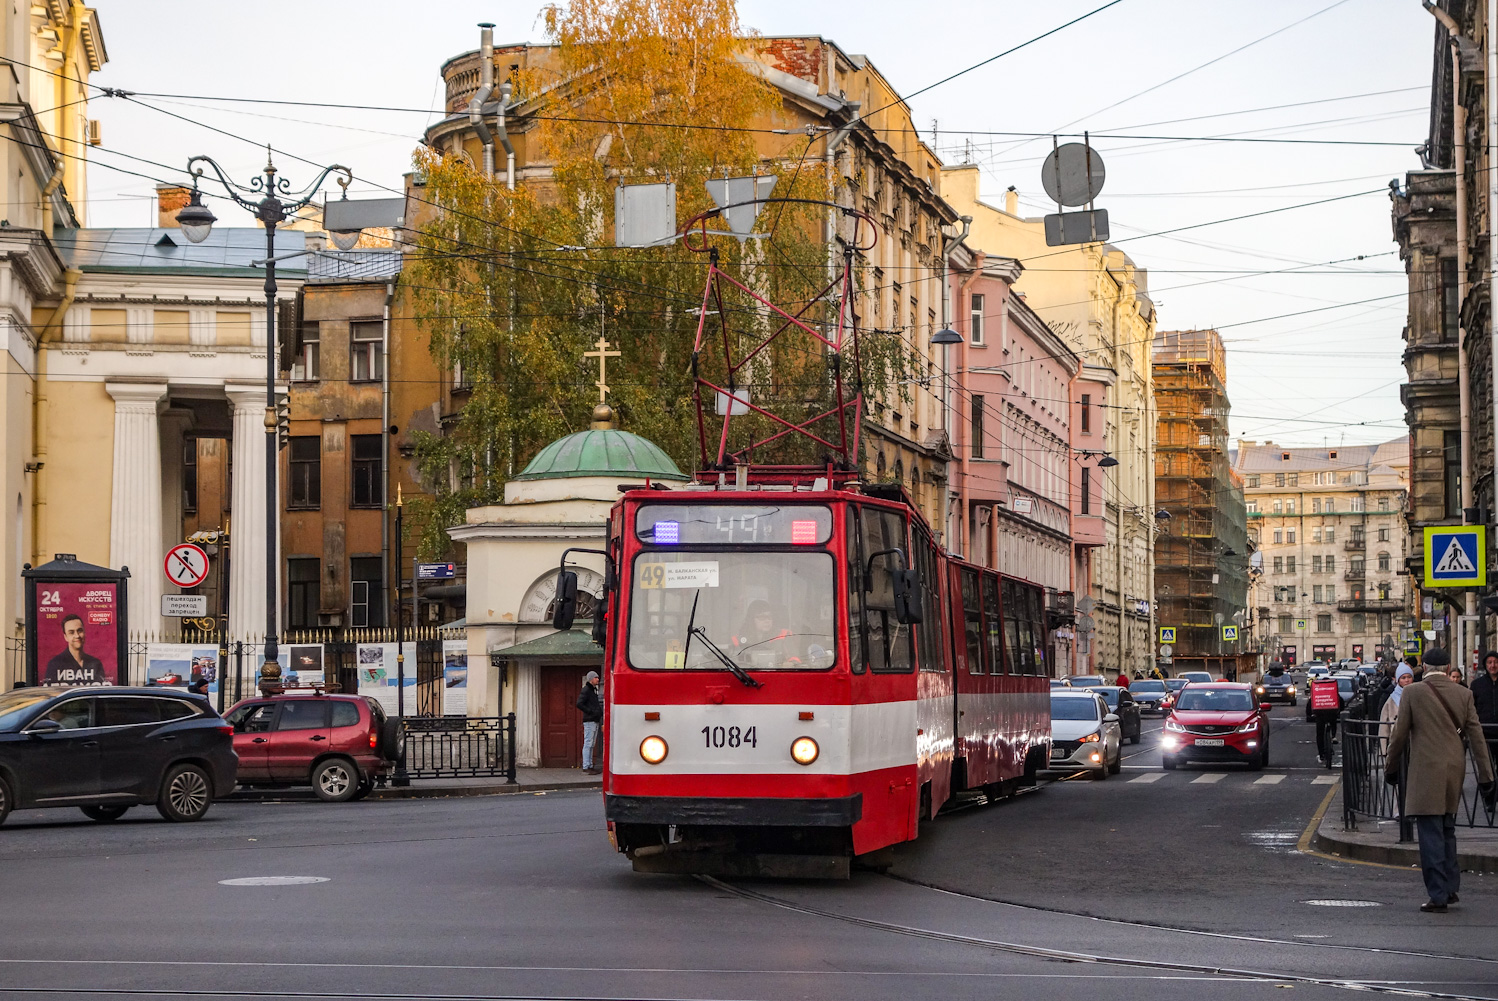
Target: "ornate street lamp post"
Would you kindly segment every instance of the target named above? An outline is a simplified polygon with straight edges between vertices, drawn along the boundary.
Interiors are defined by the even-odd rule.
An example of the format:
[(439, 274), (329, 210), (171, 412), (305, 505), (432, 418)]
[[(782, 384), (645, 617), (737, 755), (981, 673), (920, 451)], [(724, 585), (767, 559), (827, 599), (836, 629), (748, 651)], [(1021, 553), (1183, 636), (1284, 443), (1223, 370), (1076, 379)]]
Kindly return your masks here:
[(262, 177), (253, 178), (247, 187), (232, 182), (216, 162), (207, 156), (194, 156), (186, 166), (194, 181), (189, 204), (180, 210), (176, 219), (188, 241), (200, 243), (207, 238), (217, 217), (202, 203), (197, 184), (204, 172), (200, 164), (210, 166), (232, 200), (262, 220), (266, 233), (266, 260), (267, 275), (265, 281), (267, 370), (265, 424), (266, 476), (266, 580), (267, 622), (263, 661), (269, 666), (278, 660), (277, 546), (278, 492), (277, 488), (278, 438), (275, 385), (277, 376), (275, 227), (313, 199), (330, 173), (343, 173), (338, 182), (345, 191), (352, 180), (352, 171), (338, 164), (325, 168), (311, 185), (293, 194), (287, 181), (278, 177), (267, 146), (267, 162)]

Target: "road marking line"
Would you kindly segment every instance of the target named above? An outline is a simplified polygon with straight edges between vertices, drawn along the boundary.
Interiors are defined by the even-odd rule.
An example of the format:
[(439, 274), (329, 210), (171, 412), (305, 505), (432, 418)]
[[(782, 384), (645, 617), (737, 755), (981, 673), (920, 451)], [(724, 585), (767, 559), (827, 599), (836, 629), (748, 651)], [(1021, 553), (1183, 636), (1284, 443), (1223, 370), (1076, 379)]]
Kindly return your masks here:
[(1226, 773), (1218, 772), (1213, 773), (1205, 773), (1193, 779), (1191, 784), (1209, 784), (1218, 782), (1225, 778)]
[(1312, 779), (1312, 785), (1334, 785), (1340, 780), (1340, 776), (1336, 775), (1320, 775)]
[(1164, 778), (1164, 772), (1153, 772), (1140, 775), (1134, 778), (1130, 779), (1130, 783), (1150, 783), (1158, 781)]
[(1278, 784), (1284, 780), (1286, 776), (1282, 774), (1277, 774), (1273, 775), (1265, 775), (1255, 780), (1254, 784), (1259, 785), (1273, 785)]

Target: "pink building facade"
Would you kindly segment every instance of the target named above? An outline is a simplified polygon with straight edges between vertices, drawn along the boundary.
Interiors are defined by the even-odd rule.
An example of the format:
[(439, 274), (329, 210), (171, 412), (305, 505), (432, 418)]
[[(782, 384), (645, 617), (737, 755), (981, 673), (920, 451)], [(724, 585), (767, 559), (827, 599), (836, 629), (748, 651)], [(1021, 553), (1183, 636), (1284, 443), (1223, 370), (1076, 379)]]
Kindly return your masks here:
[(950, 436), (954, 458), (949, 468), (952, 518), (949, 548), (970, 560), (1045, 586), (1050, 614), (1049, 671), (1056, 676), (1087, 672), (1091, 662), (1086, 633), (1078, 631), (1072, 596), (1090, 591), (1092, 549), (1104, 544), (1102, 443), (1104, 423), (1101, 406), (1111, 373), (1085, 365), (1012, 288), (1022, 269), (1017, 260), (961, 250), (953, 257), (950, 287), (952, 325), (964, 340), (950, 349)]

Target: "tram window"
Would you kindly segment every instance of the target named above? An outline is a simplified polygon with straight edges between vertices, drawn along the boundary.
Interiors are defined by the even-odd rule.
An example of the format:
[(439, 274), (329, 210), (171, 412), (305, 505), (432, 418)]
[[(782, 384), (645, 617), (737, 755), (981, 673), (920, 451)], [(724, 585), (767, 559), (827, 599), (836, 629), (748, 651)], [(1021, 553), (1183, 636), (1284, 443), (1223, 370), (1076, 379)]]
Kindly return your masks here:
[(848, 617), (848, 656), (853, 673), (862, 674), (866, 669), (863, 638), (864, 625), (863, 612), (863, 564), (859, 542), (858, 524), (859, 516), (857, 507), (849, 506), (845, 512), (846, 530), (846, 562)]
[(986, 573), (981, 579), (981, 595), (985, 624), (985, 650), (990, 674), (1000, 674), (1004, 672), (1003, 638), (999, 613), (999, 602), (998, 579)]
[(978, 577), (977, 573), (970, 569), (961, 569), (960, 586), (963, 611), (965, 646), (968, 673), (975, 675), (984, 674), (983, 651), (984, 644), (983, 639)]
[(1028, 662), (1030, 675), (1046, 674), (1044, 661), (1045, 631), (1040, 592), (1038, 588), (1024, 587), (1029, 631)]
[(946, 670), (943, 654), (944, 645), (940, 610), (938, 567), (940, 562), (929, 535), (923, 528), (917, 526), (914, 533), (915, 541), (914, 547), (923, 604), (923, 618), (917, 629), (921, 671), (940, 672)]
[(630, 663), (635, 669), (724, 670), (704, 636), (746, 670), (819, 670), (833, 667), (836, 657), (836, 582), (834, 557), (827, 552), (702, 551), (692, 552), (650, 550), (637, 555), (632, 569), (628, 653)]
[[(871, 587), (864, 595), (865, 615), (869, 662), (874, 671), (909, 673), (913, 668), (912, 630), (909, 625), (899, 623), (894, 611), (893, 574), (898, 562), (892, 553), (873, 560), (869, 575)], [(903, 552), (909, 553), (903, 515), (865, 505), (861, 515), (865, 567), (869, 566), (869, 555), (897, 547)]]
[(1023, 614), (1019, 604), (1018, 589), (1014, 581), (1004, 580), (1002, 585), (1003, 593), (1003, 614), (1007, 657), (1009, 673), (1019, 675), (1026, 674), (1024, 659), (1021, 654), (1021, 629), (1020, 625)]

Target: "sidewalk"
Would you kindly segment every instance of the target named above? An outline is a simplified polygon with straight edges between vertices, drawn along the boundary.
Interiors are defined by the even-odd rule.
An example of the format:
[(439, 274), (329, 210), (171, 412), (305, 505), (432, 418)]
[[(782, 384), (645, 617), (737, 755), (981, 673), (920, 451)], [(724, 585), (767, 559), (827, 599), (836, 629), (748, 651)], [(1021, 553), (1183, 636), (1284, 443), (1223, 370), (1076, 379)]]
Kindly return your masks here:
[[(1358, 830), (1343, 830), (1342, 792), (1339, 784), (1312, 834), (1302, 845), (1324, 853), (1350, 859), (1399, 866), (1419, 867), (1418, 845), (1413, 841), (1402, 844), (1398, 841), (1398, 822), (1358, 817)], [(1498, 828), (1482, 826), (1465, 827), (1460, 818), (1457, 828), (1458, 860), (1462, 871), (1498, 873)]]
[[(600, 776), (584, 774), (580, 769), (564, 768), (518, 768), (516, 784), (509, 784), (503, 777), (420, 779), (413, 779), (408, 787), (394, 787), (387, 782), (384, 788), (377, 787), (367, 796), (368, 800), (483, 796), (601, 788)], [(308, 786), (285, 788), (239, 788), (227, 798), (232, 801), (268, 802), (289, 801), (316, 801), (316, 797)]]

